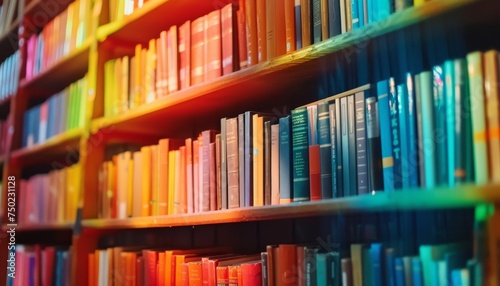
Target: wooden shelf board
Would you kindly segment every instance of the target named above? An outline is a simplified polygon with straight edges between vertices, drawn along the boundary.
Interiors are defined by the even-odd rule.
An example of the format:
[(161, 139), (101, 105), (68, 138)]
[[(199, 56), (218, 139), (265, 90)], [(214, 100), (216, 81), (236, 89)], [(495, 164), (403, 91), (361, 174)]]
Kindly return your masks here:
[(52, 231), (71, 230), (73, 229), (74, 223), (70, 222), (64, 222), (60, 223), (51, 223), (29, 224), (20, 224), (14, 225), (6, 224), (2, 225), (2, 230), (4, 231), (8, 230), (13, 227), (15, 227), (17, 233), (18, 232), (43, 231)]
[[(218, 113), (223, 117), (229, 115), (220, 113), (234, 110), (237, 105), (246, 106), (267, 100), (283, 101), (290, 98), (283, 91), (283, 86), (297, 85), (317, 76), (321, 72), (323, 59), (347, 48), (368, 40), (454, 9), (478, 1), (472, 0), (444, 0), (429, 2), (422, 6), (403, 10), (378, 23), (370, 24), (362, 28), (334, 37), (322, 42), (283, 56), (271, 60), (221, 77), (215, 80), (197, 85), (168, 95), (153, 102), (144, 105), (114, 117), (103, 117), (93, 120), (91, 128), (93, 133), (101, 129), (113, 126), (116, 130), (134, 132), (142, 131), (146, 133), (161, 130), (167, 131), (178, 126), (173, 126), (167, 122), (175, 123), (192, 120), (192, 116), (202, 116), (201, 112), (208, 114)], [(193, 108), (193, 106), (203, 106), (203, 108)]]
[(49, 161), (51, 155), (64, 153), (67, 152), (74, 150), (78, 150), (80, 139), (83, 133), (83, 129), (77, 128), (55, 136), (49, 139), (43, 143), (32, 147), (19, 149), (12, 152), (11, 157), (12, 161), (23, 164), (33, 164), (38, 162), (42, 162), (48, 159)]
[(219, 3), (212, 1), (199, 1), (193, 2), (181, 0), (152, 0), (145, 3), (144, 6), (137, 10), (133, 14), (128, 15), (121, 19), (102, 26), (98, 28), (97, 37), (100, 41), (105, 41), (125, 43), (146, 43), (151, 39), (159, 36), (160, 32), (167, 29), (173, 25), (180, 25), (189, 20), (193, 20), (210, 12), (216, 8), (223, 8), (217, 6)]
[(62, 58), (56, 63), (50, 67), (36, 75), (32, 78), (28, 80), (24, 79), (20, 80), (20, 88), (32, 91), (30, 94), (36, 93), (41, 94), (48, 92), (52, 92), (54, 93), (62, 89), (83, 76), (88, 68), (88, 63), (90, 47), (92, 42), (92, 38), (89, 38), (78, 48), (71, 51), (69, 54)]
[(18, 48), (18, 30), (20, 23), (20, 19), (18, 19), (13, 22), (6, 32), (1, 35), (0, 36), (0, 62), (2, 62), (9, 56), (15, 52)]
[(480, 204), (500, 201), (500, 195), (498, 191), (499, 185), (489, 185), (481, 187), (473, 186), (464, 186), (453, 188), (440, 188), (433, 190), (413, 190), (393, 192), (379, 192), (374, 194), (344, 198), (270, 206), (242, 208), (229, 210), (224, 210), (192, 214), (143, 217), (123, 219), (89, 219), (82, 222), (83, 227), (99, 229), (142, 228), (167, 227), (189, 226), (241, 222), (269, 220), (328, 215), (342, 213), (352, 213), (397, 210), (438, 209), (472, 207)]

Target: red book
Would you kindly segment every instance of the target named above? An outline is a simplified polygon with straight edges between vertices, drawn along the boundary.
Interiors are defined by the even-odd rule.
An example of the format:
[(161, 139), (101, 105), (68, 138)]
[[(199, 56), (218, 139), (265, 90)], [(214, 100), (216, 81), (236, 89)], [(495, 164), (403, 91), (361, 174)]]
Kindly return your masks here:
[(179, 44), (178, 48), (179, 58), (179, 79), (180, 89), (186, 88), (190, 86), (191, 72), (191, 67), (190, 63), (191, 59), (191, 23), (192, 22), (188, 21), (179, 27), (179, 39), (178, 44)]
[(235, 58), (236, 52), (236, 36), (235, 13), (234, 7), (231, 3), (222, 8), (221, 13), (221, 26), (222, 48), (222, 74), (225, 75), (231, 73), (236, 70), (236, 62)]
[(248, 66), (248, 62), (247, 37), (248, 37), (246, 19), (245, 20), (246, 15), (245, 8), (245, 0), (239, 0), (238, 5), (238, 10), (236, 15), (237, 17), (237, 26), (238, 49), (239, 69), (242, 69)]
[(144, 261), (144, 275), (145, 279), (144, 280), (146, 285), (156, 286), (157, 278), (156, 280), (157, 274), (157, 252), (150, 250), (143, 250), (142, 253), (143, 253)]
[(138, 257), (136, 260), (136, 280), (135, 285), (142, 285), (144, 282), (144, 258), (142, 257)]
[(216, 183), (216, 209), (218, 210), (222, 209), (222, 196), (221, 175), (221, 134), (217, 134), (216, 136), (215, 143), (215, 161), (216, 179), (215, 177)]
[(205, 64), (206, 65), (206, 69), (205, 80), (212, 80), (216, 78), (221, 76), (222, 72), (222, 64), (221, 57), (222, 59), (221, 24), (221, 17), (220, 10), (215, 10), (207, 15), (207, 24), (206, 31), (207, 37), (205, 47), (207, 56)]
[(208, 257), (204, 257), (201, 259), (202, 275), (202, 284), (203, 286), (207, 286), (209, 283), (209, 273), (210, 269), (209, 264), (209, 259)]
[(241, 265), (242, 281), (244, 286), (260, 286), (262, 283), (262, 266), (261, 262), (254, 262), (252, 263), (246, 263)]
[[(56, 250), (54, 247), (46, 247), (42, 253), (42, 286), (48, 286), (53, 285), (54, 275), (55, 258)], [(91, 265), (94, 265), (95, 261), (94, 255), (93, 253), (89, 255), (89, 273), (92, 273), (94, 269), (91, 268)]]
[(191, 85), (195, 85), (204, 81), (204, 77), (205, 49), (204, 35), (205, 27), (204, 28), (206, 16), (202, 16), (192, 22), (191, 31)]
[(177, 26), (172, 25), (167, 33), (167, 50), (168, 72), (168, 93), (176, 92), (179, 88), (178, 71), (179, 73), (178, 58), (178, 35)]
[(285, 0), (276, 0), (275, 30), (276, 38), (276, 56), (278, 56), (282, 55), (286, 53), (286, 48), (287, 44), (286, 41), (286, 37), (285, 8), (284, 10), (285, 4)]
[(288, 285), (293, 286), (297, 285), (298, 277), (297, 269), (298, 269), (297, 265), (296, 250), (296, 245), (290, 244), (281, 244), (278, 248), (278, 254), (277, 261), (278, 259), (277, 268), (278, 268), (276, 273), (277, 277), (278, 285)]
[(321, 181), (320, 158), (320, 145), (310, 145), (309, 148), (309, 154), (310, 188), (310, 194), (311, 200), (321, 200), (322, 196), (321, 195)]
[(183, 263), (181, 266), (181, 282), (179, 283), (177, 283), (174, 285), (190, 286), (189, 275), (189, 267), (188, 263)]
[(266, 0), (256, 0), (256, 11), (257, 33), (258, 55), (258, 63), (263, 62), (268, 59), (267, 54), (267, 38), (266, 15)]
[(241, 272), (241, 268), (240, 265), (230, 265), (232, 266), (228, 266), (228, 275), (229, 285), (240, 285), (242, 284), (238, 284), (238, 269), (239, 267)]
[(229, 277), (228, 266), (218, 266), (217, 268), (216, 266), (217, 280), (217, 285), (229, 285)]

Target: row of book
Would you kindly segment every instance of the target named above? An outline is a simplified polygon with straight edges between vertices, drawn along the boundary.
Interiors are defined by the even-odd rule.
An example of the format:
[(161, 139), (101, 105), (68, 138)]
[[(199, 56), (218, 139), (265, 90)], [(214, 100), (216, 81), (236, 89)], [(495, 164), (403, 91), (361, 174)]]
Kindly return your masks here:
[(18, 7), (20, 3), (17, 1), (11, 0), (13, 1), (7, 1), (1, 5), (0, 6), (0, 35), (3, 35), (9, 31), (9, 29), (14, 21), (16, 17), (16, 11), (18, 12), (19, 11)]
[(20, 55), (19, 51), (17, 51), (10, 56), (4, 61), (0, 65), (0, 101), (1, 101), (11, 96), (13, 96), (17, 93), (18, 85), (19, 66), (20, 60)]
[(41, 104), (32, 107), (27, 110), (24, 115), (23, 128), (23, 147), (31, 147), (37, 144), (41, 144), (53, 137), (57, 135), (73, 129), (80, 128), (84, 126), (87, 107), (87, 75), (81, 79), (73, 83), (69, 86), (56, 94), (51, 96)]
[(99, 197), (101, 217), (119, 217), (176, 214), (324, 199), (367, 194), (374, 191), (449, 186), (468, 182), (485, 183), (498, 181), (500, 172), (498, 137), (496, 131), (499, 125), (498, 103), (499, 99), (498, 72), (498, 55), (495, 50), (484, 53), (476, 52), (468, 54), (466, 59), (451, 60), (415, 76), (407, 74), (404, 81), (396, 82), (393, 78), (369, 85), (293, 110), (290, 115), (278, 119), (270, 113), (245, 112), (234, 118), (222, 118), (220, 131), (205, 130), (195, 139), (163, 139), (156, 145), (142, 147), (140, 151), (129, 151), (116, 155), (112, 161), (104, 162), (100, 171)]
[(409, 285), (420, 286), (443, 285), (461, 286), (466, 285), (481, 285), (480, 263), (470, 257), (470, 252), (465, 243), (454, 243), (420, 246), (418, 254), (410, 256), (400, 256), (396, 248), (382, 243), (359, 244), (350, 244), (349, 250), (328, 249), (316, 244), (284, 244), (267, 246), (266, 251), (255, 255), (241, 255), (225, 251), (220, 247), (205, 249), (181, 250), (152, 250), (135, 247), (115, 247), (96, 251), (88, 255), (89, 279), (88, 286), (101, 285), (242, 285), (254, 286), (281, 285), (342, 285), (346, 286), (365, 285)]
[(19, 193), (20, 195), (18, 213), (18, 223), (29, 225), (37, 224), (60, 223), (75, 222), (78, 201), (81, 189), (81, 167), (78, 163), (74, 165), (44, 174), (35, 175), (28, 179), (21, 180), (19, 187)]
[(9, 254), (15, 255), (15, 261), (14, 266), (10, 265), (9, 258), (7, 258), (7, 279), (5, 285), (10, 286), (39, 285), (71, 285), (71, 250), (63, 247), (44, 246), (38, 245), (15, 245), (13, 249), (9, 249)]
[[(389, 1), (368, 1), (355, 1), (315, 0), (292, 1), (276, 0), (271, 1), (241, 0), (236, 4), (229, 4), (222, 8), (192, 21), (188, 21), (178, 27), (174, 25), (161, 33), (159, 38), (150, 40), (146, 47), (137, 44), (134, 55), (109, 60), (105, 63), (104, 80), (105, 116), (112, 116), (145, 103), (151, 102), (168, 94), (205, 81), (209, 81), (242, 68), (259, 63), (329, 38), (361, 26), (365, 23), (377, 21), (386, 17), (395, 10), (408, 6), (400, 4), (393, 7)], [(119, 1), (117, 5), (141, 5), (136, 1)], [(352, 10), (352, 17), (345, 16)]]
[(66, 9), (45, 25), (40, 33), (31, 35), (27, 41), (27, 53), (25, 66), (26, 68), (26, 79), (30, 79), (52, 66), (71, 52), (82, 45), (87, 38), (91, 35), (92, 7), (92, 0), (76, 0), (70, 4)]
[(118, 21), (122, 19), (126, 16), (130, 15), (135, 11), (136, 11), (141, 8), (149, 0), (119, 0), (115, 1), (109, 1), (109, 21), (111, 22)]

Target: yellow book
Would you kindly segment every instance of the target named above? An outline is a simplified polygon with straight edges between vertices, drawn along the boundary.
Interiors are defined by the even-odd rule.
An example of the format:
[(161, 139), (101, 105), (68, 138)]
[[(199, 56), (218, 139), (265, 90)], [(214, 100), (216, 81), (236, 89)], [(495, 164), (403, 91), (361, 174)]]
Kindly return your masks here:
[(139, 106), (143, 103), (142, 98), (143, 96), (142, 91), (143, 87), (142, 78), (143, 78), (142, 71), (143, 60), (142, 55), (142, 47), (139, 43), (135, 48), (135, 57), (134, 66), (135, 70), (134, 77), (134, 84), (133, 99), (134, 107), (138, 107)]
[(253, 171), (253, 183), (254, 187), (253, 200), (253, 206), (264, 206), (264, 179), (263, 172), (264, 168), (263, 149), (263, 117), (258, 115), (259, 114), (254, 114), (252, 119), (253, 121)]
[(67, 169), (62, 169), (57, 171), (57, 194), (58, 192), (57, 201), (57, 213), (56, 218), (57, 222), (65, 222), (66, 192), (66, 191)]
[(115, 104), (114, 100), (113, 99), (113, 87), (115, 83), (113, 73), (114, 75), (114, 60), (109, 60), (111, 61), (107, 61), (104, 65), (104, 113), (105, 117), (110, 117), (114, 115), (115, 115), (113, 108), (114, 108)]
[(156, 40), (152, 38), (149, 42), (149, 47), (146, 53), (146, 64), (144, 77), (146, 92), (146, 101), (147, 103), (155, 101), (156, 97), (155, 87), (156, 85), (155, 79), (156, 69)]
[(112, 95), (113, 95), (115, 104), (113, 105), (115, 114), (120, 114), (124, 111), (121, 108), (123, 104), (122, 101), (122, 95), (121, 97), (122, 91), (122, 67), (121, 58), (119, 58), (115, 60), (114, 68), (114, 72), (113, 85), (114, 89)]
[(487, 137), (489, 164), (490, 180), (496, 183), (500, 183), (500, 138), (499, 133), (500, 123), (499, 100), (500, 95), (498, 82), (499, 78), (499, 70), (498, 52), (494, 50), (490, 50), (483, 54), (484, 69), (485, 95), (486, 122), (487, 126)]
[(141, 148), (142, 160), (142, 178), (141, 199), (142, 205), (141, 212), (141, 216), (149, 216), (151, 213), (150, 207), (151, 195), (151, 151), (151, 146), (145, 146)]
[(131, 217), (133, 213), (133, 204), (134, 184), (134, 159), (135, 158), (131, 157), (128, 163), (127, 186), (127, 217)]
[(414, 0), (414, 6), (418, 6), (423, 4), (427, 1), (425, 0)]
[(128, 106), (129, 104), (128, 100), (129, 90), (129, 58), (130, 57), (126, 56), (122, 58), (121, 63), (121, 77), (120, 81), (121, 85), (120, 90), (119, 96), (120, 94), (120, 105), (119, 109), (123, 112), (127, 110), (128, 110)]

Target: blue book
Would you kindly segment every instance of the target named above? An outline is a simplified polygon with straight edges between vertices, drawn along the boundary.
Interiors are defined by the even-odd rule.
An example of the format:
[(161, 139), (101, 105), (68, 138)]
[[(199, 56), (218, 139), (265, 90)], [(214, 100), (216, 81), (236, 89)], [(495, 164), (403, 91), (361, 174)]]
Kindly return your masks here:
[(357, 195), (369, 193), (369, 186), (368, 181), (369, 177), (368, 172), (367, 149), (366, 147), (367, 143), (366, 136), (365, 103), (365, 92), (361, 91), (354, 95), (355, 105), (355, 115), (356, 113), (355, 126), (356, 165), (357, 175)]
[(337, 174), (338, 173), (337, 168), (338, 164), (337, 153), (337, 138), (336, 109), (336, 105), (333, 103), (329, 105), (329, 112), (330, 130), (331, 156), (331, 175), (332, 183), (331, 181), (332, 191), (332, 197), (334, 198), (339, 197), (338, 179)]
[(280, 170), (280, 203), (290, 203), (293, 199), (293, 190), (291, 182), (292, 182), (292, 175), (291, 160), (292, 156), (291, 147), (291, 131), (290, 116), (286, 116), (279, 119), (279, 142), (280, 164), (279, 162)]
[(419, 257), (416, 257), (412, 258), (412, 274), (413, 286), (423, 286), (422, 267), (421, 261)]
[(394, 191), (394, 169), (392, 151), (392, 143), (391, 122), (390, 107), (389, 102), (388, 89), (389, 85), (387, 80), (384, 80), (377, 83), (377, 88), (378, 106), (380, 125), (381, 149), (382, 160), (383, 170), (383, 174), (384, 190), (389, 191)]
[(329, 38), (333, 37), (342, 33), (341, 28), (341, 18), (340, 5), (340, 1), (334, 0), (328, 0), (328, 26)]
[(465, 252), (463, 251), (456, 251), (454, 252), (446, 253), (444, 257), (444, 260), (446, 264), (446, 271), (447, 269), (446, 277), (447, 281), (451, 281), (452, 279), (452, 272), (453, 270), (465, 268), (467, 265), (467, 256)]
[(394, 177), (393, 176), (394, 189), (402, 189), (402, 170), (401, 165), (402, 161), (401, 154), (401, 142), (400, 129), (399, 106), (397, 98), (396, 86), (394, 78), (389, 78), (389, 91), (388, 95), (390, 112), (390, 131), (392, 134), (392, 153)]
[(63, 256), (63, 251), (59, 250), (56, 253), (56, 261), (55, 265), (56, 269), (55, 280), (55, 285), (58, 286), (63, 286), (63, 275), (64, 277), (63, 268), (63, 261), (62, 254)]
[(330, 128), (329, 105), (328, 101), (319, 103), (317, 108), (318, 112), (318, 143), (320, 147), (320, 154), (321, 188), (321, 192), (322, 198), (332, 198), (332, 152), (331, 139)]
[(372, 243), (370, 249), (370, 253), (372, 272), (372, 280), (371, 284), (375, 286), (380, 286), (384, 285), (382, 278), (383, 267), (382, 264), (383, 264), (382, 257), (383, 245), (380, 243)]
[(445, 108), (446, 112), (445, 116), (446, 120), (446, 130), (447, 144), (446, 148), (447, 154), (447, 179), (446, 183), (450, 186), (455, 186), (455, 159), (456, 161), (455, 152), (455, 125), (455, 90), (454, 62), (452, 60), (448, 60), (443, 64), (444, 72), (444, 86)]
[(359, 8), (358, 8), (360, 0), (352, 0), (351, 3), (351, 18), (352, 28), (353, 30), (361, 27), (360, 25), (360, 21)]
[(295, 0), (295, 27), (296, 45), (296, 49), (298, 50), (302, 48), (302, 24), (301, 5), (301, 0)]
[(400, 166), (401, 170), (399, 174), (401, 175), (401, 187), (407, 190), (410, 186), (409, 177), (412, 171), (410, 168), (409, 158), (410, 156), (409, 150), (408, 119), (408, 97), (406, 84), (402, 83), (397, 85), (397, 110), (399, 122), (400, 159)]
[(442, 66), (435, 66), (433, 69), (433, 84), (434, 112), (435, 116), (434, 127), (434, 131), (436, 142), (435, 158), (436, 164), (436, 183), (439, 185), (445, 185), (448, 181), (448, 163), (447, 142), (446, 111), (444, 89), (444, 75)]
[(418, 155), (419, 153), (417, 144), (418, 140), (417, 121), (416, 105), (414, 85), (413, 78), (409, 72), (406, 76), (406, 84), (408, 95), (408, 112), (408, 119), (407, 117), (408, 128), (407, 132), (408, 136), (408, 141), (407, 141), (409, 156), (408, 160), (409, 162), (409, 188), (415, 188), (419, 186), (419, 160)]
[(336, 169), (337, 189), (337, 197), (341, 197), (345, 196), (344, 184), (344, 180), (343, 173), (344, 175), (343, 164), (343, 143), (342, 128), (344, 121), (342, 121), (342, 116), (341, 112), (342, 106), (340, 97), (335, 100), (335, 133), (336, 164), (337, 163)]
[(388, 286), (395, 286), (395, 257), (394, 248), (386, 248), (384, 252), (385, 252), (385, 284)]
[(312, 31), (312, 44), (316, 43), (321, 42), (322, 38), (322, 28), (321, 7), (321, 0), (311, 0), (311, 4), (312, 8), (311, 11), (312, 16), (311, 19), (313, 28)]
[(292, 154), (293, 176), (293, 201), (306, 201), (310, 199), (309, 182), (309, 156), (308, 141), (309, 143), (308, 134), (308, 113), (306, 108), (299, 108), (291, 111), (292, 138)]
[(395, 278), (396, 286), (405, 286), (405, 280), (404, 267), (403, 260), (401, 257), (397, 257), (396, 259), (395, 257)]
[(33, 113), (31, 119), (32, 129), (33, 141), (35, 145), (41, 143), (40, 140), (39, 136), (40, 124), (40, 105), (38, 105), (33, 108)]
[(359, 27), (362, 27), (366, 25), (367, 19), (367, 5), (366, 1), (368, 0), (357, 0), (358, 2), (358, 11)]

